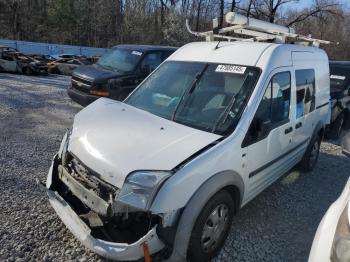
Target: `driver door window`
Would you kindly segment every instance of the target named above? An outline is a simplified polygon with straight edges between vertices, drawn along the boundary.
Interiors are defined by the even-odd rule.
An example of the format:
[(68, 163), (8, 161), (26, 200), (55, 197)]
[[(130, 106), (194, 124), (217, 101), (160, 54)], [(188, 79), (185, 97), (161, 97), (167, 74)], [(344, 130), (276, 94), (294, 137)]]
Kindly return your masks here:
[(271, 79), (267, 87), (263, 97), (257, 110), (254, 118), (249, 129), (248, 134), (244, 142), (249, 145), (257, 142), (267, 137), (271, 130), (280, 126), (288, 122), (289, 118), (290, 105), (291, 97), (291, 77), (290, 72), (282, 72), (274, 75)]

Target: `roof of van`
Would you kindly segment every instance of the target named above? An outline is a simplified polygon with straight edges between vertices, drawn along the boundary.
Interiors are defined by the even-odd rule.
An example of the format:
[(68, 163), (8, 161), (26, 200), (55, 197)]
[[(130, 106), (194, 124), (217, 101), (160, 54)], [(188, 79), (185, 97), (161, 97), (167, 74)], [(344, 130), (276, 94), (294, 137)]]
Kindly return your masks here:
[(155, 51), (159, 50), (166, 51), (174, 51), (178, 48), (176, 47), (167, 46), (153, 45), (145, 45), (127, 44), (119, 45), (112, 47), (115, 48), (121, 48), (133, 50), (142, 52), (151, 51)]
[[(276, 65), (283, 66), (283, 63), (291, 63), (291, 52), (311, 52), (309, 57), (314, 58), (318, 55), (323, 58), (328, 58), (322, 49), (317, 48), (291, 44), (281, 44), (257, 42), (244, 42), (240, 41), (230, 42), (216, 42), (196, 42), (187, 44), (182, 47), (169, 58), (169, 60), (184, 61), (191, 61), (215, 63), (222, 63), (252, 66), (263, 66), (270, 62), (272, 54), (276, 54), (273, 60)], [(217, 46), (218, 44), (218, 48), (214, 48)]]

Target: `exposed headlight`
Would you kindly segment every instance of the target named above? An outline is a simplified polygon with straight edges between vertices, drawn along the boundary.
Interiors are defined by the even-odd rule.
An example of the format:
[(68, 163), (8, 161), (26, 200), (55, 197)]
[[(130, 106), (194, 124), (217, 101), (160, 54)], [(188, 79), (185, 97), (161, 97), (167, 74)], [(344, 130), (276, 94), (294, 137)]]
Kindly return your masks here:
[(171, 174), (171, 172), (161, 171), (137, 171), (128, 175), (120, 192), (117, 201), (122, 203), (136, 208), (145, 210), (149, 209), (156, 194), (160, 186)]
[(334, 238), (332, 248), (331, 261), (334, 262), (342, 262), (349, 261), (350, 259), (350, 237), (349, 216), (349, 204), (347, 204), (339, 219), (337, 226), (336, 232)]

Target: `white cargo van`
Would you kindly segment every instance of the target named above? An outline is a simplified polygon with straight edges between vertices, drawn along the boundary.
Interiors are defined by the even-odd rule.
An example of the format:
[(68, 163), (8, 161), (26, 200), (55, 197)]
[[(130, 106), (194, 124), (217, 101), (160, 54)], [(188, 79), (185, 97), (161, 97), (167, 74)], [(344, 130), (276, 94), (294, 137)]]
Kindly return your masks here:
[[(85, 246), (104, 257), (120, 260), (136, 260), (156, 253), (166, 248), (172, 251), (168, 261), (206, 261), (216, 255), (222, 246), (229, 231), (232, 218), (237, 211), (283, 174), (299, 163), (304, 170), (312, 170), (316, 164), (325, 126), (329, 119), (329, 69), (327, 54), (317, 47), (281, 43), (280, 36), (294, 38), (293, 32), (276, 33), (277, 28), (261, 33), (255, 24), (253, 30), (246, 21), (244, 29), (237, 27), (243, 33), (261, 35), (250, 39), (220, 42), (210, 41), (187, 44), (174, 53), (162, 64), (123, 102), (101, 98), (76, 114), (72, 128), (65, 135), (58, 153), (54, 158), (48, 176), (46, 185), (51, 204), (64, 223)], [(213, 32), (201, 33), (209, 38), (217, 37)], [(310, 43), (318, 42), (312, 39), (303, 38)], [(269, 39), (271, 43), (257, 41)]]

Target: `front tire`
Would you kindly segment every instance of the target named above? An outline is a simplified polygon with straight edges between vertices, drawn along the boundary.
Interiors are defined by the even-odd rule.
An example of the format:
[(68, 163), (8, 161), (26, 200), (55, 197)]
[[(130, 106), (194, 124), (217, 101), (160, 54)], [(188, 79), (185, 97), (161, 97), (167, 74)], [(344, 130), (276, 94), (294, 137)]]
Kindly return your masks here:
[(301, 170), (307, 172), (311, 172), (315, 167), (317, 163), (319, 155), (320, 146), (321, 142), (321, 138), (317, 135), (313, 137), (305, 153), (301, 162), (300, 163)]
[(222, 190), (213, 196), (206, 204), (198, 216), (192, 231), (189, 244), (188, 255), (191, 261), (208, 261), (219, 253), (227, 237), (231, 225), (234, 212), (234, 202), (230, 194), (226, 190)]

